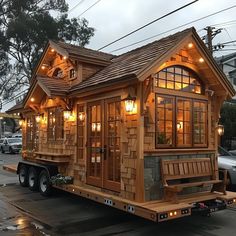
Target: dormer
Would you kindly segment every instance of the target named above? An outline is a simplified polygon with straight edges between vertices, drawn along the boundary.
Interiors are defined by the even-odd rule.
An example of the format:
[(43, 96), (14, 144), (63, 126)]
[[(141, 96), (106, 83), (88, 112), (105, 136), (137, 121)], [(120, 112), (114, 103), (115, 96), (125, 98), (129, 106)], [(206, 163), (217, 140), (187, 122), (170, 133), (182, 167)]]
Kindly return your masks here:
[(31, 82), (33, 82), (37, 76), (43, 77), (47, 77), (55, 79), (62, 79), (71, 85), (78, 84), (83, 81), (90, 77), (105, 67), (111, 64), (111, 60), (114, 56), (113, 55), (88, 49), (73, 45), (62, 42), (56, 42), (50, 40), (45, 48), (42, 56), (36, 68)]

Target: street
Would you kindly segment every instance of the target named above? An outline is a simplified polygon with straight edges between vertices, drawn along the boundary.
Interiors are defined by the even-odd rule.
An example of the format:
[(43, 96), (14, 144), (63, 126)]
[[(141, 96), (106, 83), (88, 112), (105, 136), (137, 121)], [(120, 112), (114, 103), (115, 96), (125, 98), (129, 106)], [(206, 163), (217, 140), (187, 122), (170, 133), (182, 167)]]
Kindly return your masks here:
[(1, 179), (0, 190), (0, 236), (17, 235), (97, 235), (173, 235), (178, 236), (186, 235), (193, 236), (197, 235), (216, 236), (229, 235), (227, 236), (235, 235), (235, 229), (236, 209), (228, 209), (214, 214), (210, 217), (204, 217), (196, 216), (158, 224), (143, 219), (109, 207), (61, 191), (55, 190), (53, 195), (49, 198), (44, 197), (37, 193), (22, 187), (17, 184), (17, 178), (14, 174), (8, 173), (2, 169), (2, 163), (11, 163), (11, 161), (16, 161), (20, 159), (19, 155), (0, 154), (0, 175)]

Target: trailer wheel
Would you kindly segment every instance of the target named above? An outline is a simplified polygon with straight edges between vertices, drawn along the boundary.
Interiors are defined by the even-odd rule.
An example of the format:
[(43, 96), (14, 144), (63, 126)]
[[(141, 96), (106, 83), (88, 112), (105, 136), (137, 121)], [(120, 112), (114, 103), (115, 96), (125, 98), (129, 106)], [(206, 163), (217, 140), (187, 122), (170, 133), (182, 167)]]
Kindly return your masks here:
[(46, 170), (42, 170), (40, 173), (39, 178), (39, 189), (40, 193), (44, 196), (48, 196), (50, 195), (52, 190), (52, 186), (50, 182), (50, 178)]
[(32, 191), (34, 191), (38, 189), (38, 173), (35, 167), (30, 167), (28, 173), (28, 181), (29, 189)]
[(28, 185), (28, 169), (26, 165), (20, 165), (19, 170), (19, 175), (18, 173), (19, 181), (20, 185), (24, 187), (27, 187)]

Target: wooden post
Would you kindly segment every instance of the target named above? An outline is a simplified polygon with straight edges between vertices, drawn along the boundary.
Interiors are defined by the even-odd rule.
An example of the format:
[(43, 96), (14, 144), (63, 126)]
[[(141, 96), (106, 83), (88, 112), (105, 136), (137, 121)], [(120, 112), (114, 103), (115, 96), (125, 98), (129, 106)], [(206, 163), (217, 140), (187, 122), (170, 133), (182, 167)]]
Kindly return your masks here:
[(142, 105), (143, 101), (143, 85), (141, 82), (138, 86), (137, 91), (137, 126), (138, 124), (137, 131), (137, 153), (136, 172), (136, 185), (135, 183), (136, 191), (135, 200), (138, 202), (144, 202), (144, 154), (144, 117), (141, 112)]

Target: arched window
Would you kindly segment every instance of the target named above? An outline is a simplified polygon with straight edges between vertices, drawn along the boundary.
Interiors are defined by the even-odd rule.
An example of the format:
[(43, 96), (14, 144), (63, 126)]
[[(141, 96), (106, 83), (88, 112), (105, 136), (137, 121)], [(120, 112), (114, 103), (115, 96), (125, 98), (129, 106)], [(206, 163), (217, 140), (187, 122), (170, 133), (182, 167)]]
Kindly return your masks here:
[(62, 69), (58, 67), (58, 68), (55, 69), (52, 76), (54, 78), (63, 78), (63, 73)]
[(155, 74), (155, 85), (156, 87), (169, 89), (193, 93), (200, 94), (203, 92), (202, 86), (199, 80), (197, 75), (191, 70), (187, 68), (178, 66), (171, 66), (173, 67), (168, 67)]

